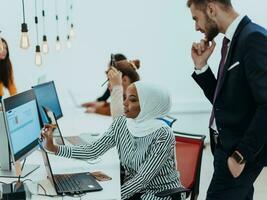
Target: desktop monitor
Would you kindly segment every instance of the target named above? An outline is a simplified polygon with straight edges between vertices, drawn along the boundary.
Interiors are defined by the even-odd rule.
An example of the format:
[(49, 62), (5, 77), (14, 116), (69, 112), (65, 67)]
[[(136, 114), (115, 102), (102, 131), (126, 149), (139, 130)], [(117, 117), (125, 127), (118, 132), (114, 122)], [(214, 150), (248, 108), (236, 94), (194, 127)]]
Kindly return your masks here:
[[(3, 119), (1, 124), (2, 128), (1, 135), (2, 141), (7, 141), (8, 142), (4, 142), (0, 148), (4, 148), (5, 152), (8, 148), (10, 151), (8, 155), (2, 155), (7, 158), (0, 165), (7, 166), (6, 162), (10, 162), (9, 155), (13, 161), (13, 162), (20, 161), (25, 158), (38, 147), (38, 140), (40, 136), (41, 128), (41, 124), (39, 118), (37, 105), (34, 92), (33, 90), (29, 90), (11, 97), (7, 98), (2, 101), (3, 111), (4, 125), (3, 123)], [(39, 165), (25, 165), (23, 169), (22, 176), (25, 176), (39, 167)], [(1, 166), (1, 171), (0, 176), (5, 175), (12, 177), (12, 169), (3, 169)], [(6, 140), (5, 139), (4, 131), (6, 134)]]
[(38, 106), (39, 111), (43, 125), (44, 124), (50, 123), (46, 116), (44, 112), (43, 108), (47, 108), (51, 110), (55, 115), (56, 119), (58, 119), (62, 117), (63, 116), (61, 108), (58, 97), (55, 86), (54, 81), (49, 81), (51, 82), (48, 82), (38, 85), (32, 87), (34, 90)]
[(9, 171), (11, 169), (10, 154), (8, 141), (7, 137), (6, 128), (3, 111), (1, 109), (0, 112), (0, 173), (1, 175), (1, 170), (4, 171)]

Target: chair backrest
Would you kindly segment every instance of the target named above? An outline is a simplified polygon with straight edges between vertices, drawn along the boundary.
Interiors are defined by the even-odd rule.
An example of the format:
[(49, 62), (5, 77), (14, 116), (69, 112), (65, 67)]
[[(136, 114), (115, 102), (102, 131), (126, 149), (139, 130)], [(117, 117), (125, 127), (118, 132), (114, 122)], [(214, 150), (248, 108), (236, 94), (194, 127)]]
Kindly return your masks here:
[(191, 134), (176, 132), (174, 131), (176, 142), (176, 151), (177, 169), (179, 170), (180, 174), (180, 178), (182, 183), (184, 187), (191, 190), (191, 199), (197, 199), (197, 197), (199, 193), (199, 186), (201, 166), (203, 149), (205, 136), (203, 135), (199, 135)]
[(171, 116), (167, 115), (168, 116), (157, 118), (158, 119), (164, 121), (169, 127), (173, 127), (172, 126), (175, 121), (177, 121), (177, 119)]

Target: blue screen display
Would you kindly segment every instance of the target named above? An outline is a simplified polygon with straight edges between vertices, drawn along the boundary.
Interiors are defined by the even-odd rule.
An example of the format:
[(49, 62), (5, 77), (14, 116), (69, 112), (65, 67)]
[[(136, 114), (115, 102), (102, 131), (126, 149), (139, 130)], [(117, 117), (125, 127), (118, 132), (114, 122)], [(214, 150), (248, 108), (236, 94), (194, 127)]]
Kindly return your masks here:
[(44, 112), (43, 108), (47, 108), (52, 111), (55, 115), (56, 119), (58, 119), (63, 116), (60, 104), (58, 98), (54, 83), (53, 81), (39, 85), (33, 87), (37, 101), (38, 107), (41, 117), (43, 124), (45, 123), (49, 123), (49, 121), (46, 116)]

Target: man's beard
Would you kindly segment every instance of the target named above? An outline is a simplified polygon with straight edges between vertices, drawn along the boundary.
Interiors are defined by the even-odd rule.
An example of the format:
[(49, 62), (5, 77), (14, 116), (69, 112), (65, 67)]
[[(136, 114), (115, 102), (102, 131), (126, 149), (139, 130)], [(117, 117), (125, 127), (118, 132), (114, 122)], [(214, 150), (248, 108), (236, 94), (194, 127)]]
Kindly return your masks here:
[(207, 16), (206, 15), (207, 22), (205, 27), (206, 31), (205, 32), (206, 38), (208, 41), (212, 41), (219, 33), (219, 30), (217, 24), (211, 19)]

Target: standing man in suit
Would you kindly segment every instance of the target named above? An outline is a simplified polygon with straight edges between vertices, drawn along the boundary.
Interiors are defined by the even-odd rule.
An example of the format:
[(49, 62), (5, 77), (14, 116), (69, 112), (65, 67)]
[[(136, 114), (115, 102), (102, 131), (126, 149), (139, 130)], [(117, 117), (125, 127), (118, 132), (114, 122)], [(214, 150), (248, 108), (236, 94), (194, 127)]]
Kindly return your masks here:
[[(195, 67), (195, 71), (192, 76), (197, 83), (202, 89), (205, 95), (213, 105), (209, 126), (211, 131), (211, 145), (214, 156), (214, 173), (207, 194), (207, 200), (252, 200), (254, 191), (253, 184), (260, 173), (267, 160), (267, 68), (267, 30), (251, 21), (247, 16), (240, 16), (233, 8), (230, 0), (188, 0), (187, 5), (190, 9), (194, 21), (196, 31), (204, 32), (205, 38), (198, 43), (193, 43), (191, 54)], [(214, 38), (220, 33), (224, 34), (223, 44), (221, 51), (221, 59), (218, 72), (216, 79), (207, 62), (215, 47)]]

